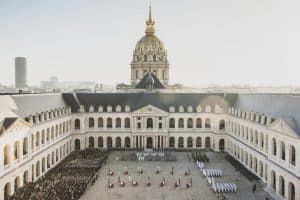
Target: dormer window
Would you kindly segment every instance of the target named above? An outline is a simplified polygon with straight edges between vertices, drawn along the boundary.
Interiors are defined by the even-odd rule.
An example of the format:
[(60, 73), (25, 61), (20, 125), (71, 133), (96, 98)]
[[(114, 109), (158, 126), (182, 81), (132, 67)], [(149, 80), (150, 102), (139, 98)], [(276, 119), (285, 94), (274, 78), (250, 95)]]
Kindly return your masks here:
[(122, 106), (118, 105), (116, 107), (116, 112), (121, 112), (121, 107)]
[(89, 112), (94, 112), (94, 107), (91, 105), (89, 109)]
[(131, 106), (127, 105), (125, 107), (125, 112), (130, 112), (130, 107)]
[(199, 104), (196, 109), (198, 113), (202, 112), (202, 108)]
[(184, 112), (184, 107), (183, 106), (179, 106), (179, 112)]
[(110, 106), (107, 106), (107, 112), (112, 112), (112, 106), (108, 105)]
[(211, 112), (211, 106), (209, 105), (207, 105), (205, 110), (207, 111), (205, 112), (209, 112), (207, 113)]
[(169, 112), (175, 112), (175, 107), (174, 106), (170, 106), (169, 108)]

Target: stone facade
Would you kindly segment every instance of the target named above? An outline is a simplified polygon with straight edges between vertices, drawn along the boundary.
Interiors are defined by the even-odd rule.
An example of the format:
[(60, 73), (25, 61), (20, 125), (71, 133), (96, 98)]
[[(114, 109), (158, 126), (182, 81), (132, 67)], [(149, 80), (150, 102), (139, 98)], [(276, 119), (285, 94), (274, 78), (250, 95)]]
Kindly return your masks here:
[(154, 25), (154, 21), (152, 19), (151, 12), (151, 8), (150, 6), (149, 17), (146, 23), (146, 28), (145, 35), (138, 41), (134, 50), (131, 65), (131, 84), (135, 85), (142, 79), (150, 69), (164, 85), (167, 85), (169, 81), (169, 63), (167, 57), (167, 52), (164, 46), (162, 41), (155, 35)]

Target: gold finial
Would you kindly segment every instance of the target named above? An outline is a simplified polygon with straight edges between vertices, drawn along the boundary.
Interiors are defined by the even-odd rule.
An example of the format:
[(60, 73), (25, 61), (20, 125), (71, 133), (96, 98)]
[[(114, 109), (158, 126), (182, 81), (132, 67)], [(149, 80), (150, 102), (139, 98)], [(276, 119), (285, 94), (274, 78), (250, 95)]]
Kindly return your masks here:
[(146, 29), (145, 31), (146, 35), (154, 35), (155, 31), (154, 26), (154, 21), (152, 19), (151, 9), (151, 5), (150, 3), (149, 10), (149, 16), (147, 21), (146, 22)]
[(151, 4), (150, 2), (149, 10), (149, 14), (148, 21), (152, 21), (151, 8)]

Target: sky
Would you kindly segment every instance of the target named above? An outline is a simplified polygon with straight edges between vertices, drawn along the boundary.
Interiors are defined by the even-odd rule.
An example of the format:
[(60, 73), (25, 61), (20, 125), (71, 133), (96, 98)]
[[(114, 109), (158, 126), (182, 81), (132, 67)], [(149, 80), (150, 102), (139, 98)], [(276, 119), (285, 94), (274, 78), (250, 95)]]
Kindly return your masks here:
[[(188, 86), (227, 85), (280, 86), (287, 85), (300, 86), (300, 0), (294, 0), (151, 0), (153, 18), (155, 22), (156, 34), (163, 42), (167, 50), (170, 64), (170, 83), (180, 83)], [(60, 81), (91, 81), (112, 85), (123, 82), (128, 84), (130, 80), (130, 64), (135, 44), (144, 34), (145, 24), (148, 14), (149, 1), (143, 0), (49, 0), (0, 0), (0, 84), (14, 85), (14, 58), (18, 56), (27, 57), (28, 85), (39, 85), (41, 80), (48, 80), (50, 76), (57, 76)]]

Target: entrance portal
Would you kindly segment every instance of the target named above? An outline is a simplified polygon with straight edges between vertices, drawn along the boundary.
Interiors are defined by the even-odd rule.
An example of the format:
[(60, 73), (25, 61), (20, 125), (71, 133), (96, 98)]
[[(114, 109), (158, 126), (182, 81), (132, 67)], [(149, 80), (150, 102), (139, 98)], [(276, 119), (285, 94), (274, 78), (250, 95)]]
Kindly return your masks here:
[(152, 137), (148, 137), (147, 139), (147, 143), (146, 148), (148, 148), (152, 149), (153, 147), (153, 142)]

